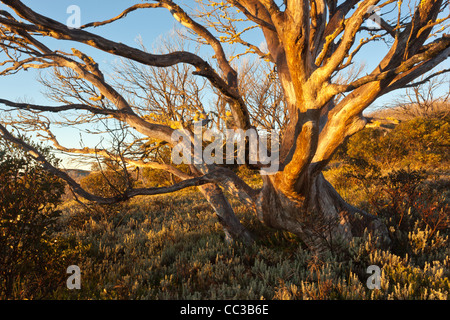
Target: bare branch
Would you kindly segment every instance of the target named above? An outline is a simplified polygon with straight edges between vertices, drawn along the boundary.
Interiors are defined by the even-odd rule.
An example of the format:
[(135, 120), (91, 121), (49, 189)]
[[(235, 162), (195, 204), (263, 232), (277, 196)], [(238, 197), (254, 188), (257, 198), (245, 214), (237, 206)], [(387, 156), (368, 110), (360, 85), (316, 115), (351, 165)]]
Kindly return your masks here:
[(19, 103), (13, 102), (9, 100), (3, 99), (0, 98), (0, 103), (19, 110), (28, 110), (40, 112), (46, 112), (57, 113), (72, 110), (84, 110), (96, 114), (108, 115), (120, 118), (126, 114), (118, 110), (114, 110), (95, 108), (91, 106), (82, 104), (72, 104), (57, 106), (47, 106), (37, 105), (25, 103)]
[(179, 6), (170, 0), (159, 0), (158, 2), (164, 7), (168, 9), (176, 20), (180, 22), (184, 26), (190, 29), (205, 40), (213, 49), (215, 53), (215, 57), (221, 70), (225, 74), (228, 89), (232, 95), (225, 94), (233, 100), (230, 104), (233, 113), (240, 128), (245, 129), (250, 129), (250, 119), (248, 111), (238, 91), (237, 73), (230, 64), (228, 59), (219, 40), (210, 33), (208, 29), (195, 21)]
[(276, 4), (274, 0), (259, 0), (259, 2), (263, 4), (271, 16), (273, 16), (280, 13), (280, 9), (277, 4)]
[(195, 177), (185, 173), (173, 166), (167, 164), (163, 164), (153, 161), (148, 161), (138, 160), (123, 156), (123, 153), (117, 154), (111, 152), (105, 149), (97, 148), (90, 148), (86, 147), (81, 149), (73, 148), (68, 148), (61, 145), (54, 134), (50, 130), (48, 127), (42, 129), (47, 132), (48, 136), (47, 140), (51, 141), (56, 149), (67, 153), (89, 155), (101, 156), (107, 159), (120, 159), (121, 162), (138, 167), (143, 167), (155, 169), (162, 170), (172, 173), (183, 180), (191, 179)]
[(215, 182), (215, 180), (210, 177), (212, 174), (188, 179), (167, 187), (149, 188), (143, 188), (129, 189), (119, 196), (107, 198), (96, 196), (86, 191), (74, 180), (65, 172), (57, 168), (50, 163), (45, 158), (37, 149), (26, 143), (22, 140), (13, 136), (4, 126), (0, 124), (0, 130), (2, 137), (11, 142), (30, 154), (31, 156), (47, 170), (63, 180), (78, 194), (87, 200), (96, 202), (100, 204), (112, 204), (127, 200), (133, 197), (141, 195), (155, 195), (175, 192), (185, 188), (202, 185)]
[[(349, 51), (354, 42), (356, 33), (357, 33), (363, 22), (365, 17), (369, 11), (369, 8), (375, 5), (380, 0), (367, 0), (362, 3), (348, 20), (345, 24), (345, 28), (344, 33), (336, 50), (330, 57), (327, 62), (323, 66), (316, 70), (312, 76), (315, 80), (321, 82), (326, 80), (330, 78), (333, 73), (342, 63)], [(343, 20), (340, 20), (340, 24), (343, 25)]]
[(450, 67), (449, 69), (445, 69), (434, 73), (424, 79), (420, 81), (408, 84), (403, 86), (403, 88), (411, 88), (419, 86), (424, 84), (428, 82), (435, 77), (450, 72)]
[(80, 29), (83, 29), (91, 27), (97, 27), (112, 23), (127, 16), (127, 14), (136, 10), (146, 8), (161, 8), (162, 6), (161, 4), (157, 3), (145, 3), (143, 4), (137, 4), (130, 7), (123, 11), (122, 13), (115, 17), (104, 21), (98, 22), (92, 22), (81, 26)]
[(387, 70), (383, 72), (369, 75), (358, 79), (346, 85), (337, 85), (333, 87), (339, 93), (344, 92), (348, 92), (360, 87), (370, 82), (385, 80), (389, 78), (394, 78), (395, 76), (402, 77), (401, 73), (406, 73), (412, 70), (414, 66), (425, 61), (433, 61), (433, 59), (450, 47), (450, 36), (444, 36), (443, 38), (427, 46), (428, 48), (424, 53), (417, 54), (405, 61), (399, 66), (393, 69)]

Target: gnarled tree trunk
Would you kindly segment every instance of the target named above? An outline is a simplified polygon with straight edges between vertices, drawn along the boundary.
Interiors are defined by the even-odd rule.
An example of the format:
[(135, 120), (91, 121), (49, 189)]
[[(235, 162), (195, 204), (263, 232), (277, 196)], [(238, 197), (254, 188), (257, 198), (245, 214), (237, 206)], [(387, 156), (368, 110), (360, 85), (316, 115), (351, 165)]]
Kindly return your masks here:
[(338, 194), (334, 188), (324, 177), (322, 173), (318, 173), (303, 184), (295, 195), (282, 193), (275, 178), (266, 177), (264, 186), (256, 201), (258, 210), (258, 217), (265, 224), (274, 228), (288, 231), (296, 235), (312, 250), (318, 253), (331, 249), (341, 241), (348, 242), (355, 236), (361, 236), (365, 229), (378, 233), (388, 244), (387, 229), (378, 218), (368, 214), (350, 205)]

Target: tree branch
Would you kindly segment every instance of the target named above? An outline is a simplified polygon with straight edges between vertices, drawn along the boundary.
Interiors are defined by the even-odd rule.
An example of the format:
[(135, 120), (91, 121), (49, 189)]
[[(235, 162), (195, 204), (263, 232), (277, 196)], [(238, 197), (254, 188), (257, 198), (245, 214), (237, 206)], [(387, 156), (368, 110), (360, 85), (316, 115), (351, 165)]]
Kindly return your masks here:
[(56, 149), (68, 153), (90, 155), (99, 155), (105, 158), (110, 159), (119, 159), (124, 162), (130, 165), (137, 167), (143, 167), (166, 171), (171, 173), (183, 180), (186, 180), (194, 178), (194, 176), (185, 173), (175, 167), (167, 164), (163, 164), (153, 161), (147, 161), (137, 160), (126, 157), (122, 154), (114, 154), (104, 149), (94, 148), (90, 148), (86, 147), (82, 149), (72, 148), (67, 148), (61, 145), (54, 134), (50, 130), (48, 127), (43, 129), (49, 135), (48, 140), (51, 141)]
[(420, 81), (408, 84), (403, 86), (403, 88), (411, 88), (416, 87), (422, 85), (426, 83), (435, 77), (450, 72), (450, 67), (449, 69), (445, 69), (434, 73), (424, 79)]
[(216, 181), (210, 177), (214, 174), (208, 174), (190, 179), (185, 180), (167, 187), (149, 188), (143, 188), (129, 189), (119, 196), (106, 198), (93, 195), (85, 190), (65, 172), (57, 168), (47, 161), (45, 158), (37, 149), (26, 143), (22, 140), (13, 136), (4, 126), (0, 124), (0, 132), (4, 138), (30, 154), (34, 160), (41, 164), (46, 170), (65, 181), (74, 191), (76, 193), (87, 200), (102, 204), (112, 204), (127, 200), (133, 197), (141, 195), (155, 195), (169, 193), (181, 190), (185, 188), (202, 185), (215, 182)]
[(126, 9), (116, 17), (103, 21), (87, 23), (87, 24), (81, 26), (80, 29), (85, 29), (91, 27), (97, 27), (112, 23), (123, 18), (127, 16), (127, 14), (136, 10), (146, 8), (161, 8), (162, 6), (161, 4), (157, 3), (145, 3), (141, 4), (136, 4)]
[(83, 110), (88, 111), (94, 114), (108, 115), (113, 116), (117, 118), (121, 118), (124, 114), (124, 113), (118, 110), (114, 110), (97, 108), (87, 105), (83, 104), (70, 104), (58, 106), (47, 106), (37, 105), (25, 103), (18, 103), (8, 100), (0, 98), (0, 103), (13, 108), (21, 110), (27, 110), (39, 112), (47, 112), (56, 113), (73, 110)]
[(427, 46), (427, 50), (419, 54), (413, 56), (399, 65), (398, 67), (381, 72), (372, 74), (358, 79), (346, 85), (332, 85), (336, 91), (328, 95), (334, 95), (338, 93), (348, 92), (360, 87), (368, 83), (384, 80), (391, 78), (393, 79), (398, 76), (398, 81), (405, 75), (413, 69), (415, 65), (429, 61), (433, 61), (439, 54), (444, 56), (439, 60), (443, 60), (448, 57), (445, 53), (450, 46), (450, 36), (445, 36), (440, 39)]
[[(276, 32), (276, 29), (272, 22), (267, 21), (257, 16), (258, 14), (255, 15), (250, 12), (244, 5), (239, 2), (235, 0), (228, 0), (229, 4), (230, 3), (243, 12), (244, 15), (250, 20), (262, 27), (270, 30)], [(244, 3), (245, 3), (247, 2), (248, 3), (250, 1), (240, 1)]]
[(174, 18), (184, 26), (195, 32), (195, 33), (201, 37), (211, 46), (215, 53), (215, 57), (222, 72), (224, 73), (229, 90), (232, 94), (230, 98), (234, 101), (230, 105), (233, 115), (240, 129), (250, 129), (250, 117), (246, 105), (241, 96), (238, 89), (238, 83), (237, 72), (234, 70), (224, 52), (222, 45), (218, 39), (212, 35), (208, 29), (195, 21), (179, 6), (170, 0), (159, 0), (158, 2), (164, 7), (168, 9)]
[[(355, 36), (363, 22), (369, 8), (375, 5), (380, 1), (378, 0), (365, 0), (358, 8), (348, 20), (345, 26), (344, 33), (335, 52), (328, 54), (329, 58), (322, 67), (318, 68), (313, 74), (311, 78), (320, 83), (327, 81), (343, 61), (348, 54), (355, 40)], [(339, 23), (338, 25), (341, 25), (344, 17), (338, 19)]]

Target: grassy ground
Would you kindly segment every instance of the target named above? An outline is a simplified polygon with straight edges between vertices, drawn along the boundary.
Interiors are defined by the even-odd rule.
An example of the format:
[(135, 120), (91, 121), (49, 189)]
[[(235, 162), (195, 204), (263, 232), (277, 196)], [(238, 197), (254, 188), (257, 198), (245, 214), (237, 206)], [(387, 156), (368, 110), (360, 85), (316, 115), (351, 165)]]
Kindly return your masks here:
[[(136, 198), (109, 219), (98, 217), (78, 217), (84, 209), (67, 202), (62, 222), (65, 226), (64, 234), (70, 234), (85, 245), (83, 252), (74, 263), (82, 269), (82, 290), (69, 291), (62, 287), (54, 292), (53, 298), (84, 299), (346, 299), (447, 299), (450, 287), (449, 274), (448, 235), (430, 234), (430, 229), (417, 227), (407, 235), (407, 246), (412, 248), (410, 255), (399, 255), (379, 248), (376, 240), (369, 235), (361, 239), (355, 238), (348, 246), (344, 246), (320, 259), (310, 255), (291, 234), (266, 229), (258, 223), (236, 202), (237, 213), (246, 226), (262, 238), (252, 247), (245, 247), (238, 243), (229, 244), (224, 241), (220, 227), (212, 212), (197, 192), (190, 190), (171, 195), (149, 198)], [(381, 290), (369, 290), (366, 285), (368, 275), (365, 271), (369, 265), (377, 265), (382, 269)]]

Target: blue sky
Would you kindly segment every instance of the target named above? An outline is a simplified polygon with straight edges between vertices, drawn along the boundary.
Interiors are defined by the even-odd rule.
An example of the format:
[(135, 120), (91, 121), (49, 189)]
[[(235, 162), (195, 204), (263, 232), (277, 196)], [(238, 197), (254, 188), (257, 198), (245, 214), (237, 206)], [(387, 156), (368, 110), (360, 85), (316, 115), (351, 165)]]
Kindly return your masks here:
[[(177, 23), (167, 10), (162, 8), (140, 10), (130, 13), (128, 17), (103, 27), (89, 29), (89, 31), (122, 43), (132, 46), (137, 46), (136, 39), (140, 37), (147, 48), (152, 48), (161, 36), (170, 36), (170, 32)], [(71, 5), (78, 5), (81, 9), (81, 23), (84, 24), (89, 22), (105, 20), (115, 16), (128, 7), (142, 1), (130, 0), (113, 0), (109, 1), (91, 0), (24, 0), (23, 2), (38, 12), (61, 22), (65, 23), (70, 15), (66, 9)], [(52, 103), (43, 97), (41, 93), (42, 88), (36, 80), (36, 74), (34, 70), (20, 72), (14, 76), (0, 77), (0, 97), (12, 100), (25, 100), (31, 103), (51, 105)], [(93, 57), (104, 68), (112, 64), (117, 57), (93, 49), (88, 46), (77, 43), (73, 44), (66, 41), (60, 41), (52, 39), (46, 39), (46, 43), (53, 49), (59, 49), (70, 52), (70, 47), (75, 47)], [(359, 54), (359, 60), (365, 62), (369, 73), (377, 64), (389, 48), (384, 44), (379, 42), (365, 46)], [(62, 144), (66, 144), (71, 147), (79, 147), (78, 143), (74, 143), (74, 132), (65, 131), (60, 138)], [(382, 106), (389, 102), (394, 98), (405, 91), (397, 91), (376, 101), (372, 108)], [(259, 45), (264, 39), (259, 32), (251, 32), (252, 43)], [(441, 67), (446, 68), (450, 67), (450, 62), (446, 61)], [(4, 9), (2, 3), (0, 9)]]

